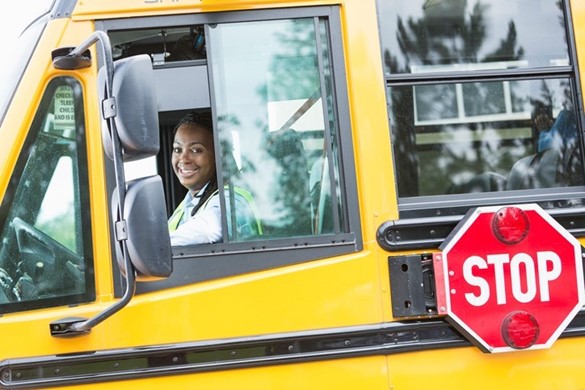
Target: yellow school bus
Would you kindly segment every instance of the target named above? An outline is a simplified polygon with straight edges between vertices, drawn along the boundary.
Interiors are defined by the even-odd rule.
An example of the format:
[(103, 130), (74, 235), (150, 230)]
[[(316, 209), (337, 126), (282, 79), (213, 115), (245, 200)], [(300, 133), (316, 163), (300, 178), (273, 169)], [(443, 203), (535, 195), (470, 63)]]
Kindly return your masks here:
[[(10, 52), (6, 52), (0, 109), (0, 388), (68, 387), (230, 389), (580, 389), (585, 388), (585, 316), (581, 241), (585, 236), (584, 115), (582, 73), (585, 61), (585, 2), (576, 0), (53, 0), (31, 17)], [(172, 246), (167, 221), (187, 191), (174, 176), (171, 160), (175, 125), (188, 113), (208, 116), (212, 122), (222, 236), (220, 242)], [(246, 190), (245, 201), (236, 202), (236, 193)]]

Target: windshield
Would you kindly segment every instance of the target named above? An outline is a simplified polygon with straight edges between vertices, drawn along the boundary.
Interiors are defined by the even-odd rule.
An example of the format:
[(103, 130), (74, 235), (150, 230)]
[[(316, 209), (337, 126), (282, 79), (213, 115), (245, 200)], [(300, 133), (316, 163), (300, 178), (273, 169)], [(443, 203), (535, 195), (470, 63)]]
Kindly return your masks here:
[(2, 88), (0, 92), (0, 125), (4, 118), (6, 110), (38, 39), (47, 20), (41, 19), (51, 8), (54, 0), (29, 0), (25, 2), (11, 2), (7, 5), (3, 5), (4, 9), (0, 14), (0, 40), (4, 53), (11, 53), (8, 57), (0, 60), (0, 84)]

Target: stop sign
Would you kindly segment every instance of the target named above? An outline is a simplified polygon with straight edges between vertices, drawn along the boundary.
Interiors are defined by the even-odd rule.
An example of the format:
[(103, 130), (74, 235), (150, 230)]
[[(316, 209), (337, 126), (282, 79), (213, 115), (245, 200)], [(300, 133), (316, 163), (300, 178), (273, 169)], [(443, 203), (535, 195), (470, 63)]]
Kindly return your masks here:
[(550, 347), (585, 303), (581, 244), (536, 204), (528, 205), (485, 207), (471, 210), (440, 247), (442, 252), (433, 254), (438, 312), (447, 316), (447, 320), (457, 328), (485, 352), (501, 352), (522, 349), (537, 349)]

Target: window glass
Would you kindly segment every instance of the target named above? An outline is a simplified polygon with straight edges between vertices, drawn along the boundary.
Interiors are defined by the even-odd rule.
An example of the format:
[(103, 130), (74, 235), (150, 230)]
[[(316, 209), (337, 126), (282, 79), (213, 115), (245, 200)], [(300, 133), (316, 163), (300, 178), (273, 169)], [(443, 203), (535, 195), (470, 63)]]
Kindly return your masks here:
[(35, 222), (35, 227), (44, 232), (64, 246), (73, 251), (77, 250), (75, 231), (75, 217), (73, 193), (74, 195), (72, 160), (70, 156), (62, 156), (55, 168), (39, 210), (39, 214)]
[[(318, 18), (297, 19), (213, 25), (209, 29), (208, 56), (211, 61), (218, 135), (221, 152), (222, 179), (231, 194), (224, 197), (230, 241), (257, 239), (260, 233), (263, 239), (303, 236), (344, 231), (344, 222), (340, 211), (343, 207), (338, 169), (337, 137), (338, 131), (333, 96), (326, 21)], [(259, 229), (241, 229), (249, 225), (259, 226)]]
[(385, 71), (389, 74), (467, 71), (481, 69), (486, 70), (551, 67), (570, 65), (561, 0), (491, 0), (487, 1), (439, 0), (377, 0), (385, 65)]
[[(570, 50), (565, 14), (566, 2), (555, 0), (481, 0), (467, 1), (433, 0), (378, 0), (378, 13), (387, 83), (397, 187), (401, 205), (409, 204), (416, 208), (436, 207), (417, 197), (450, 195), (483, 192), (507, 192), (493, 196), (515, 197), (520, 195), (511, 191), (583, 186), (581, 126), (577, 99), (579, 95)], [(581, 189), (574, 188), (565, 195), (572, 198)], [(448, 200), (442, 196), (436, 202)]]
[(584, 185), (581, 162), (578, 126), (572, 83), (567, 77), (541, 79), (438, 84), (417, 86), (394, 86), (390, 88), (391, 112), (391, 123), (397, 166), (399, 196), (408, 197), (462, 193), (576, 186)]
[(50, 83), (33, 122), (6, 195), (0, 207), (1, 246), (0, 251), (0, 313), (92, 301), (95, 296), (91, 255), (91, 238), (88, 217), (89, 204), (87, 194), (80, 189), (88, 187), (87, 183), (82, 93), (79, 84), (71, 78), (58, 78)]

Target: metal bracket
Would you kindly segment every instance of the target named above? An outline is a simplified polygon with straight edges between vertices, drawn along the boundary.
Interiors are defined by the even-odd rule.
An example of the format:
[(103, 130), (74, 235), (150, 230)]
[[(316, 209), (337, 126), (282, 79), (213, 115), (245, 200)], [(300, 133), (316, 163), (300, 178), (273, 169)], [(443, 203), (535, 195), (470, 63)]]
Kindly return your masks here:
[[(119, 218), (123, 218), (124, 213), (125, 185), (122, 150), (114, 119), (117, 113), (117, 107), (116, 100), (112, 94), (114, 67), (110, 38), (104, 31), (95, 31), (87, 39), (70, 51), (66, 49), (68, 54), (59, 56), (60, 52), (54, 54), (53, 66), (58, 69), (75, 69), (66, 66), (86, 66), (88, 61), (70, 60), (80, 56), (94, 44), (99, 42), (101, 47), (104, 60), (106, 77), (105, 85), (106, 89), (105, 94), (106, 98), (102, 101), (102, 113), (107, 122), (112, 142), (114, 167), (116, 172), (116, 179), (118, 202), (118, 212)], [(117, 238), (121, 243), (121, 250), (125, 268), (126, 289), (121, 299), (90, 319), (76, 318), (67, 318), (55, 321), (50, 324), (51, 335), (59, 337), (65, 336), (75, 336), (89, 333), (92, 327), (102, 322), (127, 305), (131, 300), (135, 290), (136, 282), (136, 271), (128, 254), (126, 242), (127, 237), (125, 220), (117, 221), (115, 228)]]
[(80, 330), (75, 327), (75, 324), (80, 323), (87, 321), (87, 318), (75, 317), (68, 317), (50, 323), (50, 332), (52, 336), (59, 337), (72, 337), (82, 335), (89, 333), (91, 329), (86, 329)]
[(102, 112), (103, 116), (106, 120), (110, 118), (116, 117), (117, 113), (117, 109), (116, 98), (114, 97), (110, 97), (105, 99), (102, 101)]
[(431, 253), (421, 255), (397, 256), (388, 258), (393, 316), (397, 318), (400, 317), (417, 317), (424, 316), (426, 317), (437, 314), (436, 305), (432, 257)]
[(127, 240), (128, 238), (127, 225), (126, 220), (115, 221), (115, 232), (117, 241)]

